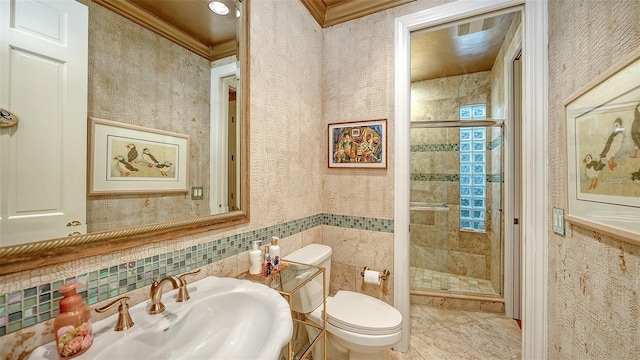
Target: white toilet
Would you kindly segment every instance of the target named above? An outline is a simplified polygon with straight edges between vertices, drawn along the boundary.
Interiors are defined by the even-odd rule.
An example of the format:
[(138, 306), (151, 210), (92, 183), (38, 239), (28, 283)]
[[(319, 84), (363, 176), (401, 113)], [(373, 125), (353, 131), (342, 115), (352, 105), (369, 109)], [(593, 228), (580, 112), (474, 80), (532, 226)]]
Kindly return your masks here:
[[(335, 296), (326, 298), (327, 324), (327, 360), (384, 360), (384, 351), (397, 343), (401, 338), (402, 317), (399, 311), (385, 302), (364, 294), (348, 291), (338, 291)], [(297, 312), (305, 314), (308, 320), (318, 323), (322, 323), (322, 276), (319, 276), (293, 296), (292, 309)], [(284, 260), (292, 261), (324, 267), (326, 272), (326, 291), (329, 292), (331, 256), (333, 251), (330, 246), (318, 244), (310, 244), (286, 256)], [(314, 350), (313, 355), (314, 360), (321, 358), (322, 350), (318, 345)], [(310, 341), (316, 338), (317, 333), (309, 332)]]

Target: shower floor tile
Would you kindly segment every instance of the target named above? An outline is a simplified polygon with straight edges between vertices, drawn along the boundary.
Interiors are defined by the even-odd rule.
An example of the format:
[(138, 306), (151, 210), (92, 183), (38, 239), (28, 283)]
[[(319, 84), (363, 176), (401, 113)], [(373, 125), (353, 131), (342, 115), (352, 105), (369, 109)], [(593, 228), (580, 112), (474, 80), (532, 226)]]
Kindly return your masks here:
[(467, 276), (450, 274), (421, 268), (410, 267), (410, 285), (412, 289), (421, 290), (443, 290), (457, 292), (480, 294), (498, 295), (490, 281), (485, 279), (479, 279)]

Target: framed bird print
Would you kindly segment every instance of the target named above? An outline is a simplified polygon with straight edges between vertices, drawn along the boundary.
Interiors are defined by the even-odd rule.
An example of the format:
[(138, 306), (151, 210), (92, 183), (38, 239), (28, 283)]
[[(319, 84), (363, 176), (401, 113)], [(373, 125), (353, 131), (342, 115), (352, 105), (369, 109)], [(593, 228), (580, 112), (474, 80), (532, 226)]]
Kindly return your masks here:
[(567, 176), (568, 182), (567, 221), (604, 233), (619, 237), (640, 245), (640, 47), (626, 59), (606, 72), (583, 89), (565, 101), (565, 114), (567, 122)]
[(143, 193), (150, 194), (187, 192), (187, 167), (189, 136), (181, 134), (126, 124), (119, 122), (89, 117), (89, 133), (88, 194), (93, 195), (102, 195)]

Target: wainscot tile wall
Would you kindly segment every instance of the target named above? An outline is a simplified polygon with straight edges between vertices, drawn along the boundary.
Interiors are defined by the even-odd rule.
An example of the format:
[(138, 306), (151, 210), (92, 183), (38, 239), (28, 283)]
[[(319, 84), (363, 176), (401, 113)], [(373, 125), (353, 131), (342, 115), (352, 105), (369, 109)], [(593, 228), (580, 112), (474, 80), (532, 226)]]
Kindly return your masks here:
[(59, 280), (6, 294), (0, 295), (0, 337), (5, 335), (50, 319), (58, 315), (60, 301), (62, 294), (57, 291), (60, 285), (67, 283), (84, 282), (85, 284), (77, 288), (84, 301), (90, 305), (112, 298), (151, 284), (153, 277), (163, 278), (168, 275), (177, 275), (249, 250), (251, 243), (261, 239), (265, 244), (273, 235), (283, 238), (323, 225), (393, 233), (394, 220), (329, 214), (319, 214), (312, 216), (215, 240), (210, 242), (138, 260)]

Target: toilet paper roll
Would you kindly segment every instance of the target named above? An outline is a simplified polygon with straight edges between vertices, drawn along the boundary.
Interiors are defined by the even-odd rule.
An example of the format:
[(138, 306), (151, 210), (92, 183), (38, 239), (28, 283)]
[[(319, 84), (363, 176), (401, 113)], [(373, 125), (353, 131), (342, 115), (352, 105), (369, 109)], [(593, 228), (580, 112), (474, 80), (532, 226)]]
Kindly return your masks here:
[(378, 285), (381, 283), (380, 274), (378, 271), (369, 270), (365, 270), (364, 273), (364, 282), (368, 284), (373, 284)]

